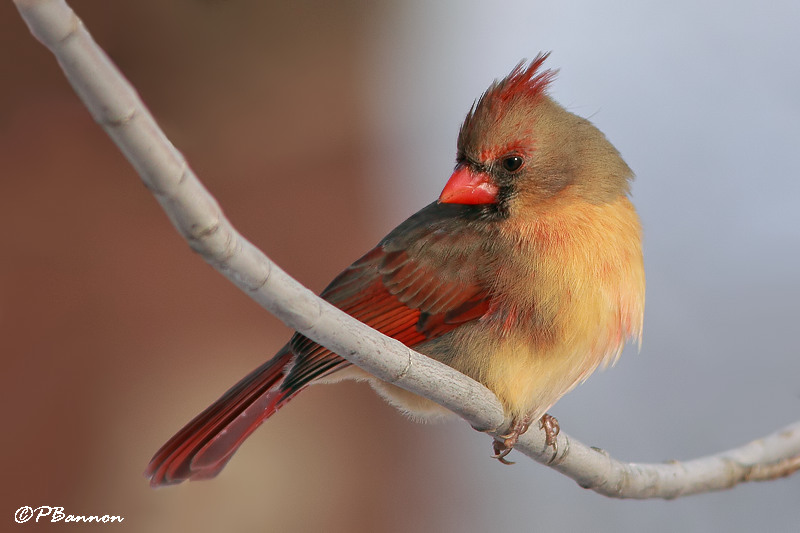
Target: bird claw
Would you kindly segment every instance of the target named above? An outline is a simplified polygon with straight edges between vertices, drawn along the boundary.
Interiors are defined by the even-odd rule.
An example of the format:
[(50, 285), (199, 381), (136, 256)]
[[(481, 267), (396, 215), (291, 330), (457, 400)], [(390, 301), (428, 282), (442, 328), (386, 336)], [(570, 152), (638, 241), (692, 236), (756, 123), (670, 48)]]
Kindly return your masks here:
[[(518, 441), (519, 437), (527, 431), (532, 421), (528, 416), (519, 419), (515, 419), (508, 434), (499, 436), (502, 441), (498, 440), (493, 440), (493, 453), (492, 458), (496, 459), (503, 464), (510, 465), (515, 463), (504, 458), (511, 452), (511, 451)], [(560, 427), (557, 419), (548, 414), (544, 414), (539, 421), (540, 429), (545, 430), (545, 442), (547, 446), (552, 448), (557, 452), (557, 437), (560, 431)]]
[(493, 440), (493, 449), (494, 453), (491, 457), (506, 465), (512, 465), (516, 463), (504, 458), (511, 452), (512, 448), (510, 447), (506, 447), (504, 442)]
[(553, 447), (554, 451), (557, 451), (557, 437), (560, 432), (560, 427), (557, 419), (549, 414), (544, 414), (540, 420), (540, 429), (544, 430), (546, 438), (545, 442), (548, 447)]
[(517, 442), (520, 435), (524, 434), (530, 426), (531, 421), (530, 417), (526, 416), (520, 419), (514, 419), (509, 434), (499, 436), (503, 441), (495, 440), (493, 444), (494, 455), (491, 457), (497, 459), (502, 463), (508, 465), (514, 464), (514, 462), (505, 459)]

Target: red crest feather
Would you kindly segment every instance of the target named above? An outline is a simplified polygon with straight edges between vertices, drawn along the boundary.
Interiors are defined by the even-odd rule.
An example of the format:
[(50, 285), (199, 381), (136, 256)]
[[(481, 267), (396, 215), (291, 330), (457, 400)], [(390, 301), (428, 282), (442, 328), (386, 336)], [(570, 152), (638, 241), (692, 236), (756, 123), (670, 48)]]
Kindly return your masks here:
[(493, 83), (480, 100), (479, 104), (486, 99), (502, 102), (506, 102), (517, 97), (540, 97), (556, 73), (549, 69), (538, 72), (540, 68), (550, 53), (539, 53), (526, 68), (524, 60), (517, 65), (506, 78), (498, 82)]
[(492, 122), (503, 115), (504, 111), (508, 109), (510, 103), (519, 99), (537, 99), (543, 96), (548, 85), (555, 76), (555, 71), (549, 69), (539, 70), (550, 53), (539, 53), (526, 67), (526, 61), (520, 62), (503, 80), (496, 80), (473, 105), (466, 117), (459, 134), (459, 149), (463, 148), (465, 142), (478, 123)]

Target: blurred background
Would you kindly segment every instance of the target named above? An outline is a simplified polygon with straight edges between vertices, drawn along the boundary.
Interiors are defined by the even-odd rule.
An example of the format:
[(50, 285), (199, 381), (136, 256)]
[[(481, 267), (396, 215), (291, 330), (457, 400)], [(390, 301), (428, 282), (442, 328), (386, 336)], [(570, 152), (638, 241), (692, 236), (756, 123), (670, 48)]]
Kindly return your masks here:
[[(316, 291), (402, 220), (437, 196), (453, 167), (457, 129), (474, 98), (521, 60), (552, 49), (548, 66), (561, 69), (550, 93), (565, 107), (592, 120), (614, 143), (638, 175), (632, 194), (644, 222), (648, 293), (643, 348), (627, 350), (614, 370), (598, 373), (551, 409), (567, 433), (627, 461), (645, 462), (693, 458), (743, 444), (800, 418), (800, 359), (795, 335), (800, 317), (800, 67), (799, 2), (489, 2), (195, 0), (94, 2), (73, 0), (72, 5), (98, 41), (136, 87), (160, 123), (240, 231), (297, 279)], [(154, 451), (182, 425), (285, 343), (291, 332), (190, 252), (133, 171), (75, 97), (51, 55), (29, 33), (10, 2), (0, 5), (0, 336), (2, 356), (0, 521), (8, 525), (19, 506), (64, 506), (68, 514), (121, 514), (126, 531), (535, 531), (797, 531), (800, 526), (800, 476), (672, 501), (614, 501), (581, 489), (574, 482), (519, 455), (511, 468), (490, 459), (490, 440), (458, 420), (438, 425), (415, 425), (384, 404), (363, 383), (311, 388), (254, 434), (217, 479), (153, 491), (141, 474)]]

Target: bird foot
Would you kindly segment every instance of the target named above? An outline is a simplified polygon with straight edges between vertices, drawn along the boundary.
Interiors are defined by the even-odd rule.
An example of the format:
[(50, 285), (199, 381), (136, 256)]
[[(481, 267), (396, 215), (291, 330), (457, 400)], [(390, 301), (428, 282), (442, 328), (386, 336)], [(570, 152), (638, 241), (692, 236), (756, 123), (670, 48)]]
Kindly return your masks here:
[(560, 427), (557, 419), (549, 414), (544, 414), (540, 420), (540, 429), (544, 430), (546, 438), (545, 442), (548, 447), (553, 447), (554, 451), (557, 451), (557, 437), (560, 432)]
[(497, 459), (502, 463), (508, 465), (514, 464), (514, 462), (505, 459), (519, 439), (519, 436), (525, 433), (529, 427), (532, 421), (528, 415), (519, 419), (515, 418), (511, 427), (511, 431), (507, 434), (499, 437), (503, 439), (502, 441), (496, 440), (493, 441), (493, 448), (494, 454), (492, 457)]
[[(527, 431), (532, 421), (530, 417), (526, 416), (519, 419), (514, 419), (510, 432), (506, 435), (499, 436), (504, 440), (493, 440), (493, 448), (494, 454), (491, 456), (504, 464), (510, 465), (515, 463), (506, 459), (506, 457), (511, 451), (521, 435)], [(547, 446), (551, 446), (555, 451), (557, 448), (557, 437), (560, 431), (560, 427), (557, 419), (548, 414), (544, 414), (541, 418), (539, 422), (541, 429), (545, 431), (546, 439), (545, 441)]]

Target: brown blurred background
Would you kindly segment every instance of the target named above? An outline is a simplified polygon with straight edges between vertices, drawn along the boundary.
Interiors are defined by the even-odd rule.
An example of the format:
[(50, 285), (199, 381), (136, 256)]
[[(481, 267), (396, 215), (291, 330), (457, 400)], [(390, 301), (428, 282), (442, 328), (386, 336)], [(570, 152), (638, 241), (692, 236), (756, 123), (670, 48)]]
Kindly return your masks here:
[[(378, 400), (365, 385), (346, 384), (307, 392), (252, 438), (217, 481), (152, 491), (141, 474), (152, 453), (183, 424), (286, 342), (290, 332), (189, 251), (131, 168), (73, 94), (50, 53), (33, 39), (10, 3), (0, 5), (2, 83), (0, 90), (1, 217), (0, 319), (3, 359), (2, 399), (4, 469), (0, 519), (7, 524), (17, 506), (57, 505), (74, 514), (117, 514), (126, 518), (122, 528), (134, 531), (386, 531), (386, 516), (393, 516), (392, 530), (405, 531), (431, 511), (428, 497), (458, 479), (438, 472), (450, 459), (433, 451), (444, 446), (438, 432), (409, 422)], [(73, 2), (73, 6), (94, 36), (129, 79), (237, 228), (295, 277), (316, 291), (392, 227), (371, 224), (364, 156), (371, 151), (355, 62), (369, 24), (389, 8), (361, 2)]]
[[(609, 137), (638, 175), (632, 193), (644, 225), (648, 290), (643, 352), (629, 348), (612, 371), (597, 373), (552, 408), (567, 433), (625, 460), (646, 462), (699, 457), (747, 442), (799, 418), (800, 368), (795, 331), (800, 313), (800, 158), (800, 68), (790, 50), (800, 49), (800, 4), (794, 0), (716, 2), (677, 0), (671, 3), (520, 0), (331, 2), (246, 0), (71, 1), (78, 15), (127, 77), (238, 229), (292, 275), (316, 291), (399, 222), (435, 197), (452, 169), (456, 129), (475, 96), (524, 57), (552, 49), (548, 66), (561, 69), (550, 93), (570, 110), (590, 119)], [(63, 506), (68, 513), (124, 516), (124, 531), (431, 531), (796, 531), (800, 520), (800, 476), (677, 501), (616, 502), (582, 490), (566, 477), (514, 454), (518, 464), (510, 469), (488, 459), (491, 441), (460, 422), (421, 426), (405, 419), (361, 383), (312, 388), (296, 399), (252, 436), (217, 479), (153, 491), (141, 474), (154, 451), (188, 420), (281, 346), (291, 333), (192, 253), (118, 151), (78, 101), (49, 52), (32, 38), (10, 1), (1, 3), (0, 14), (0, 413), (4, 424), (0, 439), (0, 529), (48, 528), (47, 524), (16, 526), (11, 515), (21, 506)]]

